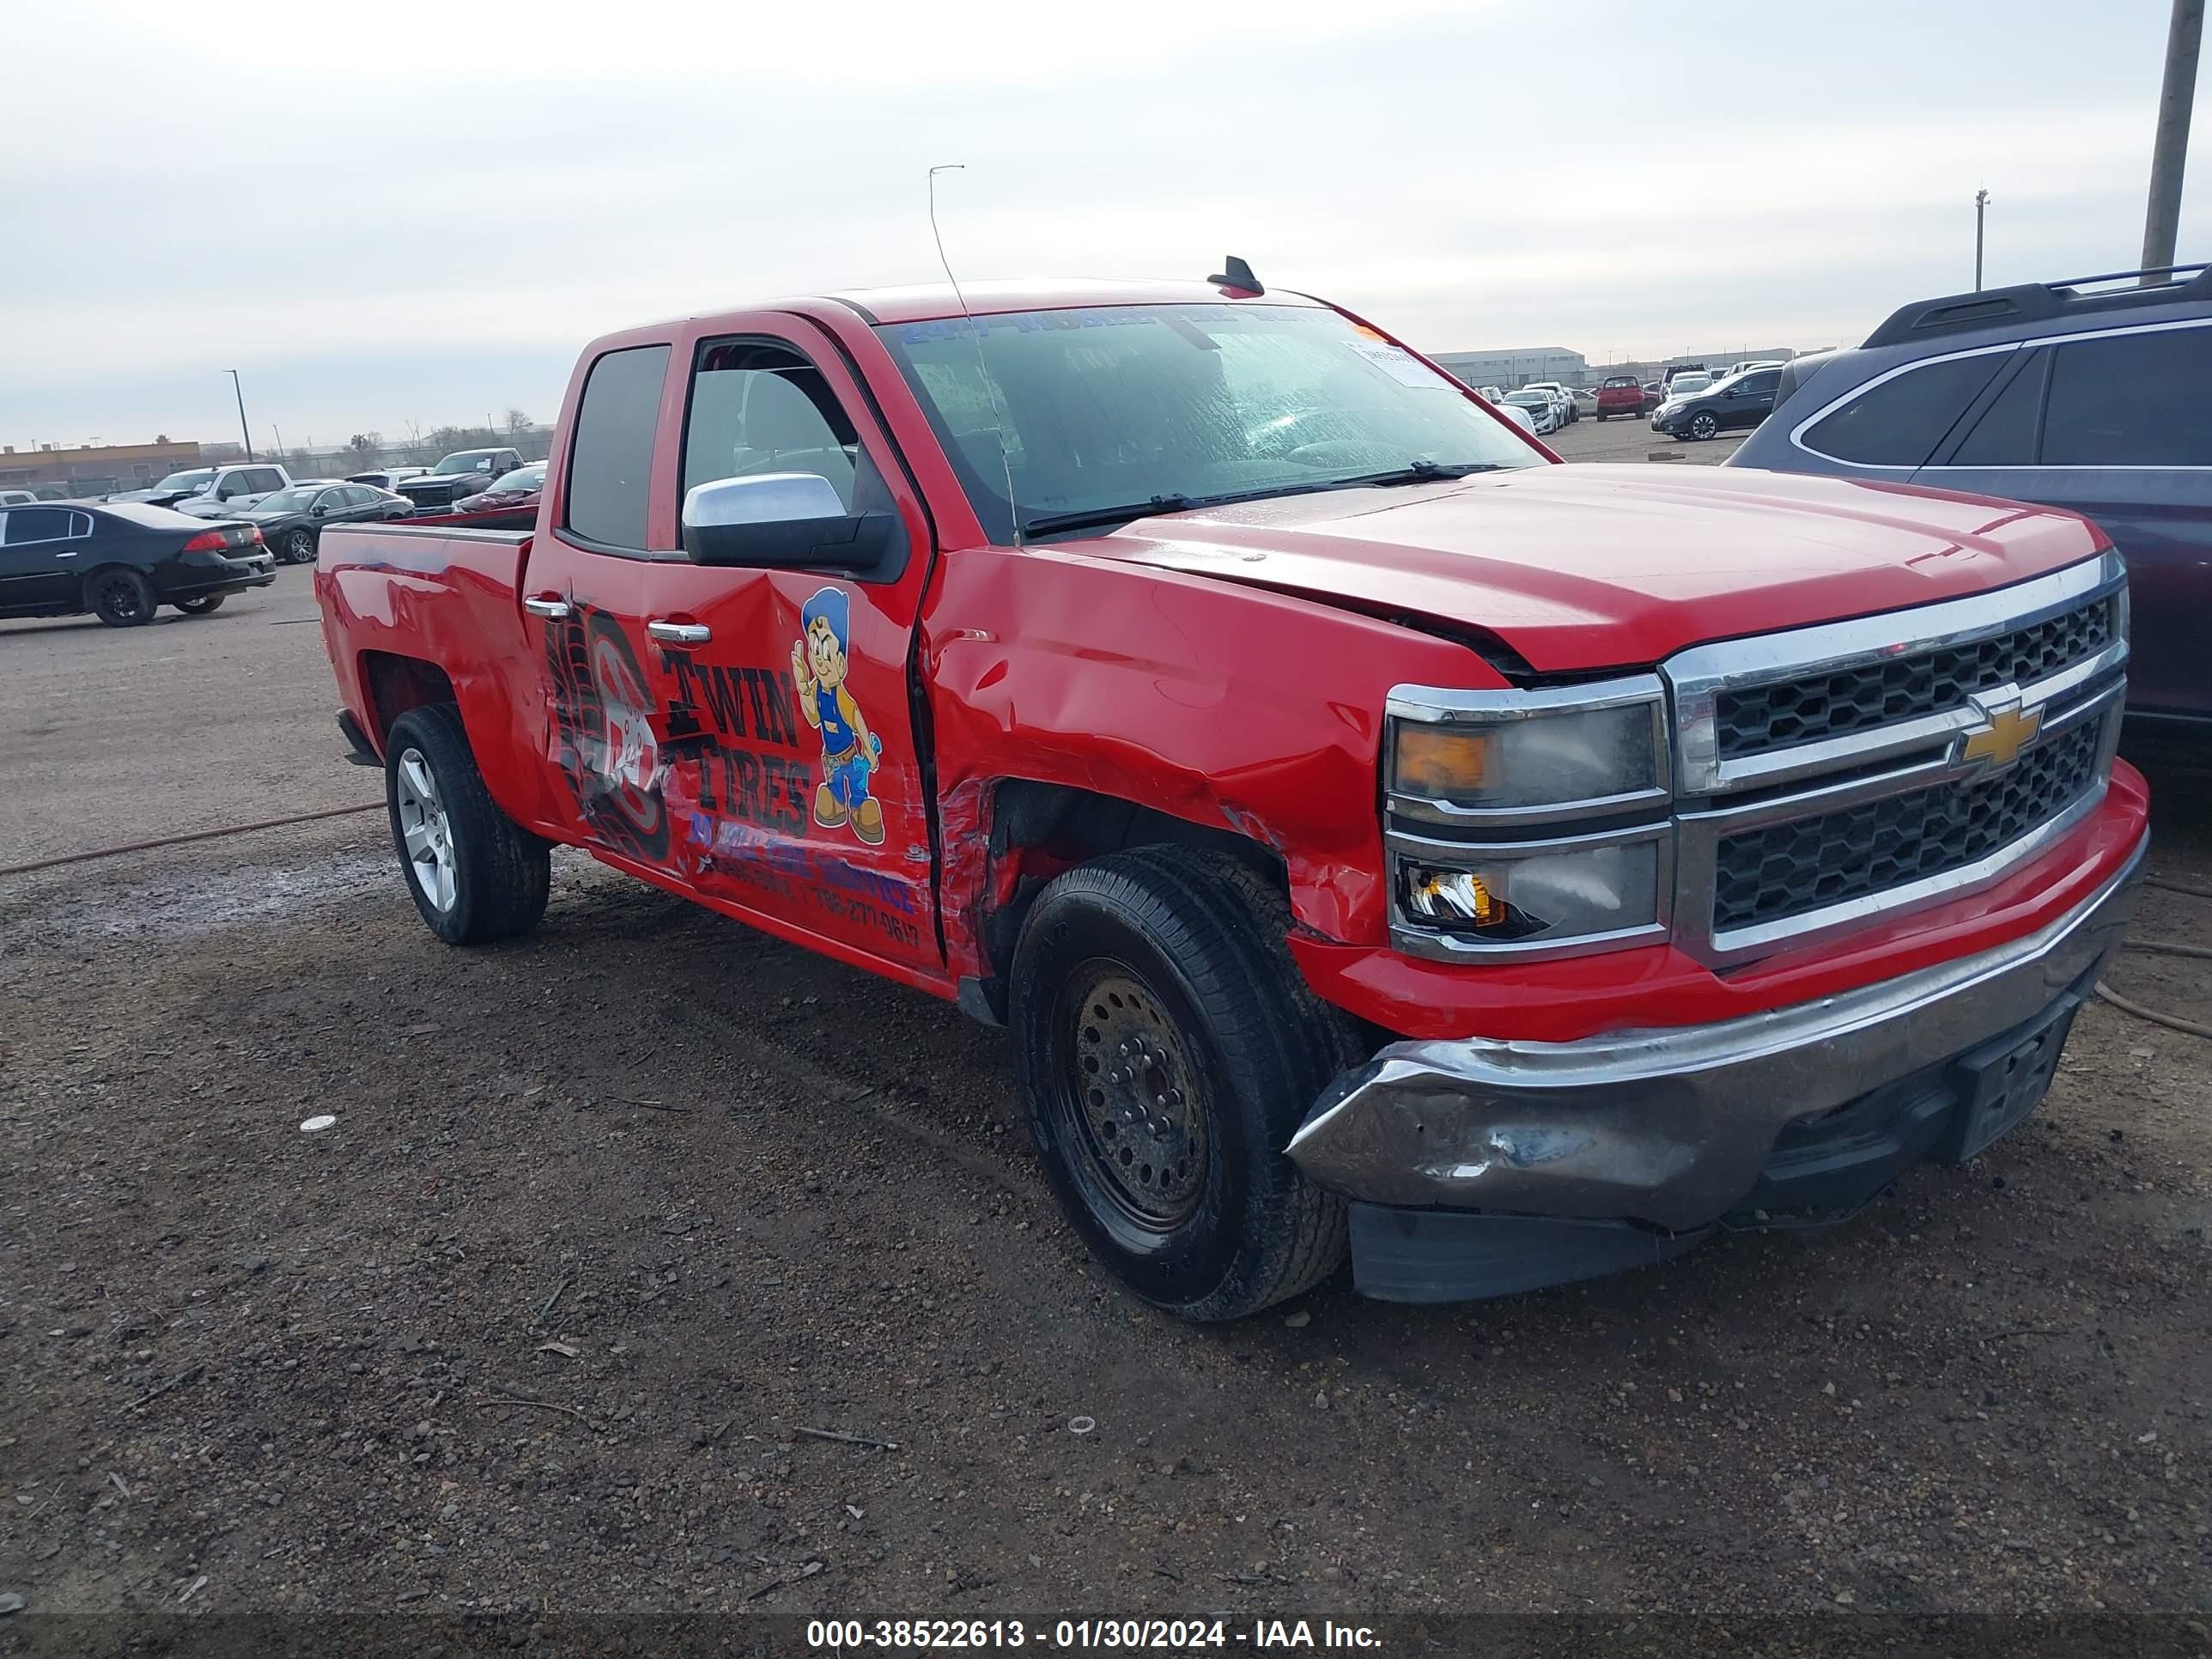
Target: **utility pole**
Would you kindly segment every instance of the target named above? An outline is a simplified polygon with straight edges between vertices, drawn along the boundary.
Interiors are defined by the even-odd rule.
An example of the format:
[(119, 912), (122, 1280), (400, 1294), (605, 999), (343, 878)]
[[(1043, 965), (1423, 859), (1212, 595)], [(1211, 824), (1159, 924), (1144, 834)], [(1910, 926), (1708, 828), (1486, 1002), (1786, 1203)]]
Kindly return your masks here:
[(1984, 288), (1984, 258), (1985, 210), (1989, 197), (1989, 191), (1984, 188), (1978, 190), (1975, 199), (1976, 219), (1974, 273), (1973, 290), (1979, 293)]
[(285, 453), (281, 434), (281, 428), (272, 423), (272, 432), (276, 440), (276, 459), (281, 463), (285, 458)]
[(2142, 281), (2146, 287), (2164, 280), (2163, 271), (2175, 262), (2184, 170), (2194, 99), (2203, 21), (2204, 0), (2173, 0), (2161, 94), (2157, 118), (2142, 262), (2146, 272)]
[(242, 390), (237, 369), (228, 370), (234, 380), (234, 386), (241, 427), (241, 435), (244, 441), (245, 459), (252, 463), (255, 459), (242, 399)]

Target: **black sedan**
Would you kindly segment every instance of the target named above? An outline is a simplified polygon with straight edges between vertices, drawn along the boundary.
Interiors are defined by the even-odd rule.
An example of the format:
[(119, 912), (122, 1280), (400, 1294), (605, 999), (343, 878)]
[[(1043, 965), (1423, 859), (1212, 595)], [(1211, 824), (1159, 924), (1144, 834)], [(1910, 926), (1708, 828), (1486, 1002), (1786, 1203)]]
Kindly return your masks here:
[(1749, 369), (1705, 388), (1668, 398), (1650, 417), (1650, 428), (1673, 435), (1678, 441), (1712, 439), (1724, 431), (1758, 427), (1775, 408), (1780, 368)]
[(204, 616), (216, 611), (230, 593), (274, 582), (273, 561), (255, 526), (242, 523), (217, 524), (144, 503), (70, 503), (9, 507), (0, 514), (0, 617), (92, 613), (110, 627), (136, 626), (151, 621), (158, 606), (166, 603), (189, 615)]
[(270, 495), (239, 516), (258, 528), (264, 539), (283, 562), (310, 563), (315, 559), (321, 529), (330, 525), (404, 518), (413, 511), (412, 504), (402, 495), (369, 485), (341, 481), (310, 480)]

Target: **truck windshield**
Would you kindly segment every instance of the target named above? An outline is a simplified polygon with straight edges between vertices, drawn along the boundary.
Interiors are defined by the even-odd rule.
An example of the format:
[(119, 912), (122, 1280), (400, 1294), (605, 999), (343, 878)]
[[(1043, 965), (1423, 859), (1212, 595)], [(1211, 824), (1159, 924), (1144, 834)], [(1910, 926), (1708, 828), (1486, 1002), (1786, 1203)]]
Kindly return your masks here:
[(445, 476), (488, 469), (486, 463), (501, 453), (497, 451), (473, 451), (458, 453), (443, 457), (435, 465), (434, 471), (437, 475)]
[(1226, 302), (1057, 310), (881, 325), (878, 331), (943, 442), (988, 532), (1009, 540), (1008, 471), (1024, 526), (1133, 503), (1218, 501), (1331, 489), (1360, 478), (1547, 464), (1463, 386), (1328, 308)]
[(171, 474), (161, 480), (155, 487), (157, 492), (198, 490), (207, 485), (214, 477), (214, 469), (198, 469)]

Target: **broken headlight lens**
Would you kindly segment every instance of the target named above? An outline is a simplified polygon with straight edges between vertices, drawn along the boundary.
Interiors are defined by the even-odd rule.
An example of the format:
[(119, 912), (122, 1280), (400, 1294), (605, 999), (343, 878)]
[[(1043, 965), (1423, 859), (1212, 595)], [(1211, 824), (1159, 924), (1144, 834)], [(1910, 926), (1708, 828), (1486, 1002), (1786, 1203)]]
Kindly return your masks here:
[(1603, 840), (1597, 844), (1534, 848), (1470, 848), (1445, 863), (1402, 854), (1398, 860), (1399, 905), (1407, 920), (1447, 932), (1468, 933), (1488, 942), (1553, 941), (1625, 933), (1656, 927), (1661, 920), (1662, 842), (1657, 835), (1634, 840)]

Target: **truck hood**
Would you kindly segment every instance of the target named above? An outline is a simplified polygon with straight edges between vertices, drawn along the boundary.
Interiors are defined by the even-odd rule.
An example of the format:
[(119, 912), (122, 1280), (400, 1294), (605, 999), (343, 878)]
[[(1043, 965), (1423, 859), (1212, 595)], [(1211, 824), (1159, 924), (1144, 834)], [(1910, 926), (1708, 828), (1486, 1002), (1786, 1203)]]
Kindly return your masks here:
[(2028, 579), (2088, 556), (2106, 541), (2086, 520), (2060, 510), (1896, 484), (1687, 465), (1548, 465), (1426, 485), (1335, 491), (1151, 517), (1068, 550), (1265, 586), (1383, 614), (1407, 614), (1473, 626), (1498, 637), (1535, 669), (1552, 673), (1650, 664), (1692, 644), (1934, 603)]

